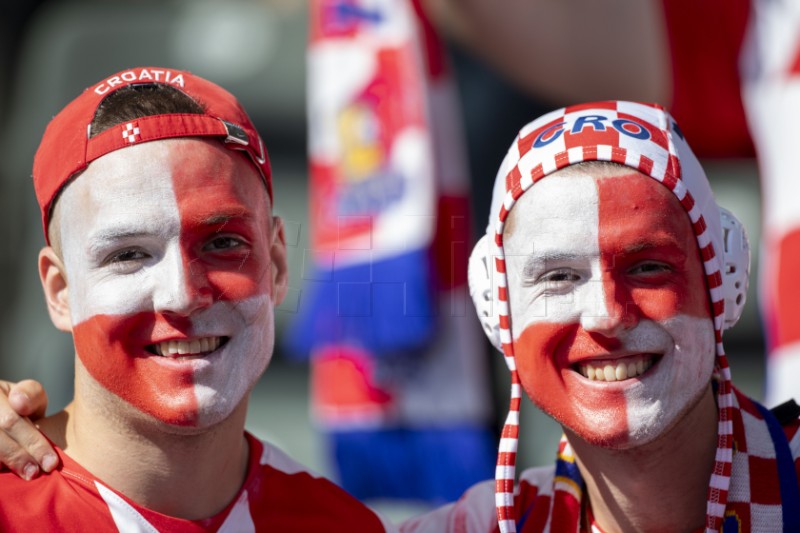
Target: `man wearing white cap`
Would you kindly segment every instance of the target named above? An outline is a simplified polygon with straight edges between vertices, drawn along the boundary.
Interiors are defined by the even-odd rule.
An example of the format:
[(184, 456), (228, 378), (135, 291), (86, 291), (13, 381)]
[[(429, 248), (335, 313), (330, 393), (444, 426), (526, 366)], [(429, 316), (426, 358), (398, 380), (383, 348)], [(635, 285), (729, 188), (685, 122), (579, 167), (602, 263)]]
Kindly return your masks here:
[(325, 478), (316, 476), (275, 448), (244, 431), (248, 394), (270, 361), (274, 339), (273, 309), (285, 295), (288, 280), (282, 220), (271, 214), (273, 201), (271, 171), (264, 144), (243, 108), (229, 92), (206, 80), (176, 69), (142, 67), (120, 72), (86, 89), (50, 122), (37, 152), (32, 176), (48, 245), (39, 254), (39, 270), (50, 317), (56, 327), (74, 335), (76, 376), (74, 400), (62, 411), (38, 422), (59, 456), (49, 461), (50, 475), (37, 477), (37, 467), (21, 469), (27, 481), (10, 472), (0, 473), (0, 531), (383, 531), (387, 530), (381, 518)]
[[(607, 531), (798, 531), (800, 527), (800, 494), (797, 477), (800, 451), (797, 410), (787, 405), (775, 415), (740, 393), (732, 385), (721, 334), (736, 322), (741, 312), (748, 280), (749, 254), (745, 232), (734, 216), (718, 207), (704, 173), (669, 114), (657, 106), (625, 102), (604, 102), (558, 109), (525, 126), (514, 141), (497, 175), (487, 235), (478, 242), (471, 259), (470, 286), (484, 328), (495, 346), (502, 351), (511, 372), (512, 389), (510, 410), (501, 440), (495, 481), (474, 486), (460, 501), (405, 524), (407, 531)], [(521, 391), (564, 427), (555, 466), (525, 470), (515, 484), (515, 471)]]

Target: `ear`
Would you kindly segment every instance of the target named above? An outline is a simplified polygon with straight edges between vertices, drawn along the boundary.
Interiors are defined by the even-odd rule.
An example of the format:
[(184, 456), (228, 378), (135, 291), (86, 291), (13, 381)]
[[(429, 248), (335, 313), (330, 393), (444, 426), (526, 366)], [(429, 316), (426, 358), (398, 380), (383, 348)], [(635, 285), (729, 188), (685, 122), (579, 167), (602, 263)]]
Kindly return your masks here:
[(283, 222), (280, 217), (274, 216), (272, 223), (271, 247), (270, 252), (272, 267), (272, 294), (274, 305), (279, 305), (285, 298), (288, 288), (288, 270), (286, 245)]
[(40, 250), (38, 264), (40, 277), (50, 318), (57, 329), (67, 332), (72, 332), (72, 322), (69, 308), (68, 287), (66, 272), (62, 261), (51, 247), (46, 247)]

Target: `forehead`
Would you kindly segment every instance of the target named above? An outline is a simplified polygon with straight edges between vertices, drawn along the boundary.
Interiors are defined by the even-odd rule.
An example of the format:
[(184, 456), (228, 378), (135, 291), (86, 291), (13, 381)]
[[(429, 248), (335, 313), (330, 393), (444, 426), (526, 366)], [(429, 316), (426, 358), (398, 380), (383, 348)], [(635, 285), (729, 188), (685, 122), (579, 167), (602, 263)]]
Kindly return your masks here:
[(591, 169), (569, 168), (544, 178), (523, 194), (512, 209), (504, 229), (504, 244), (507, 253), (531, 253), (533, 245), (557, 247), (561, 250), (583, 249), (587, 246), (595, 246), (599, 239), (608, 243), (616, 238), (641, 239), (664, 232), (685, 238), (694, 237), (688, 217), (679, 202), (669, 190), (655, 180), (635, 170), (624, 167), (612, 168), (595, 172)]
[(227, 149), (215, 141), (186, 138), (145, 143), (112, 152), (96, 160), (65, 189), (59, 201), (61, 225), (90, 222), (95, 225), (125, 221), (144, 226), (158, 226), (167, 218), (166, 213), (177, 210), (178, 205), (190, 202), (199, 209), (198, 216), (202, 216), (204, 210), (212, 214), (215, 210), (230, 209), (254, 216), (269, 214), (268, 196), (259, 174), (244, 154)]

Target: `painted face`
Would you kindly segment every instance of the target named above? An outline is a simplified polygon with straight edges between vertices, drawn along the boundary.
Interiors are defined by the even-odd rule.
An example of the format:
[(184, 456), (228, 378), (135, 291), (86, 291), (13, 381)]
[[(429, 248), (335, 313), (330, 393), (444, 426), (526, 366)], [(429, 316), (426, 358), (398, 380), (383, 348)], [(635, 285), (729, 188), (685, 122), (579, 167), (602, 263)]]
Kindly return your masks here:
[(577, 169), (568, 169), (544, 179), (520, 198), (512, 211), (513, 221), (507, 226), (504, 241), (507, 263), (513, 341), (521, 383), (534, 403), (589, 443), (623, 449), (648, 443), (666, 431), (697, 402), (708, 386), (714, 363), (714, 335), (701, 261), (688, 217), (670, 191), (647, 176), (628, 169), (613, 171), (609, 177), (592, 177)]
[(271, 220), (266, 191), (258, 174), (242, 154), (235, 153), (214, 142), (194, 139), (176, 139), (146, 143), (111, 153), (93, 162), (64, 192), (59, 201), (62, 252), (69, 285), (69, 305), (75, 345), (81, 364), (97, 384), (142, 412), (171, 425), (206, 427), (224, 420), (245, 397), (270, 361), (274, 341), (273, 300), (276, 296), (273, 258), (282, 261), (283, 237), (279, 226)]

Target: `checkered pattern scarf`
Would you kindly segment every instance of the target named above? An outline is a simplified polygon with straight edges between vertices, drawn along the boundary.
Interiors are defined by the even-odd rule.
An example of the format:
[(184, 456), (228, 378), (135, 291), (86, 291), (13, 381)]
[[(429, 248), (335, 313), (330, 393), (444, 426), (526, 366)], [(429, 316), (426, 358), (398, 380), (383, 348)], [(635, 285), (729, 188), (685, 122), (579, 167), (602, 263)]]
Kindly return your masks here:
[[(798, 487), (796, 469), (800, 469), (800, 421), (796, 420), (783, 426), (765, 408), (734, 389), (732, 427), (733, 445), (729, 488), (719, 527), (723, 533), (800, 531), (800, 491)], [(524, 479), (515, 497), (515, 512), (520, 518), (516, 524), (522, 533), (571, 533), (581, 531), (581, 510), (585, 487), (572, 451), (566, 439), (562, 436), (552, 479), (552, 491), (546, 491), (532, 479)], [(589, 527), (592, 533), (604, 533), (590, 516)]]

